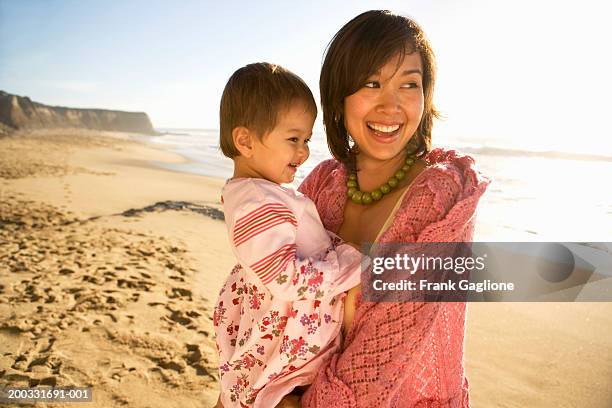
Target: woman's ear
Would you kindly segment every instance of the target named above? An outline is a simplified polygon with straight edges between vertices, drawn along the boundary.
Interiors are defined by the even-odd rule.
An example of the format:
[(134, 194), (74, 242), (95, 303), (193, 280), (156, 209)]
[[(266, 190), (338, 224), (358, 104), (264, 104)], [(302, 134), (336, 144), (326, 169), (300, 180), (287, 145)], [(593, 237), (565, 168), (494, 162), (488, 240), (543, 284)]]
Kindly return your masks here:
[(237, 127), (232, 130), (232, 137), (234, 145), (239, 152), (241, 156), (248, 158), (252, 157), (253, 151), (253, 140), (254, 134), (245, 127)]

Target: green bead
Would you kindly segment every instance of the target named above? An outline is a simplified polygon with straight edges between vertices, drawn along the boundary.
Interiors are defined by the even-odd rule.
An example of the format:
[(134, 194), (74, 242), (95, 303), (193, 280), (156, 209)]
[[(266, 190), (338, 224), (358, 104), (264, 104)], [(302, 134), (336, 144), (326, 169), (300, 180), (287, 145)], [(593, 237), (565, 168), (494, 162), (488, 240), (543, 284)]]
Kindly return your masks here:
[(351, 200), (356, 204), (361, 204), (362, 202), (362, 198), (363, 194), (361, 191), (357, 191), (351, 196)]
[(383, 195), (388, 194), (393, 189), (405, 178), (411, 167), (416, 162), (416, 155), (413, 154), (406, 158), (405, 163), (400, 170), (397, 171), (388, 181), (379, 188), (369, 193), (363, 192), (359, 190), (357, 176), (355, 172), (348, 175), (347, 186), (347, 195), (353, 203), (366, 205), (382, 199)]
[(382, 198), (383, 194), (380, 189), (377, 189), (373, 191), (372, 190), (371, 195), (373, 200), (376, 201), (380, 200)]

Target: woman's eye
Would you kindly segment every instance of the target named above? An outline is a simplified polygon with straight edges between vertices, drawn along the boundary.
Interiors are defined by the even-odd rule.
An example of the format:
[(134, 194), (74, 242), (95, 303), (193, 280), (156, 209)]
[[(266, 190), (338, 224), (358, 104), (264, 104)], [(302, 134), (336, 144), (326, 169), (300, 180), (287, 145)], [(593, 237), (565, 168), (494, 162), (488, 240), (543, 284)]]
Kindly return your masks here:
[(369, 88), (379, 88), (380, 86), (379, 82), (377, 81), (369, 81), (364, 84), (364, 87)]
[(293, 142), (297, 142), (299, 139), (296, 137), (292, 137), (288, 139), (289, 141)]
[(414, 88), (418, 88), (419, 86), (420, 85), (416, 82), (410, 82), (403, 85), (402, 84), (402, 88), (410, 88), (408, 89)]

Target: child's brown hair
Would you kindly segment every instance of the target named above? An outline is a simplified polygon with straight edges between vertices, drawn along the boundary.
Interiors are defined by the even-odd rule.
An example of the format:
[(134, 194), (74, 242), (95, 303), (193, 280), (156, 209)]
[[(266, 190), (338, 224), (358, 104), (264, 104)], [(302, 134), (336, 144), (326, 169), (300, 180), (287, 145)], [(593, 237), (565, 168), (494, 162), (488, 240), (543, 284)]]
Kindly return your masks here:
[(228, 81), (224, 89), (220, 105), (220, 146), (224, 155), (230, 158), (240, 155), (233, 142), (232, 131), (237, 127), (245, 127), (256, 132), (257, 136), (261, 137), (275, 127), (279, 114), (288, 109), (295, 103), (303, 103), (306, 110), (316, 117), (317, 113), (317, 108), (312, 92), (302, 79), (288, 70), (278, 65), (262, 62), (247, 65), (235, 71)]

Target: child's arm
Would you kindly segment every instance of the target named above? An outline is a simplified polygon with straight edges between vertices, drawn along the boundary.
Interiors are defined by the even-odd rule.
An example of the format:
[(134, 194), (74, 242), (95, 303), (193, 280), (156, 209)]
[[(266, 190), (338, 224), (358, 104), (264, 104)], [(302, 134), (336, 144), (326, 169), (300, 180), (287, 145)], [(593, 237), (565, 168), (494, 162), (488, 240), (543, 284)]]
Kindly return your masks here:
[(334, 249), (331, 245), (326, 252), (314, 259), (301, 259), (296, 256), (297, 248), (296, 242), (297, 218), (283, 203), (261, 201), (255, 205), (249, 206), (236, 215), (231, 235), (238, 259), (241, 265), (256, 275), (274, 296), (291, 301), (309, 299), (313, 300), (336, 295), (358, 285), (360, 278), (362, 256), (360, 252), (348, 245), (340, 245)]

